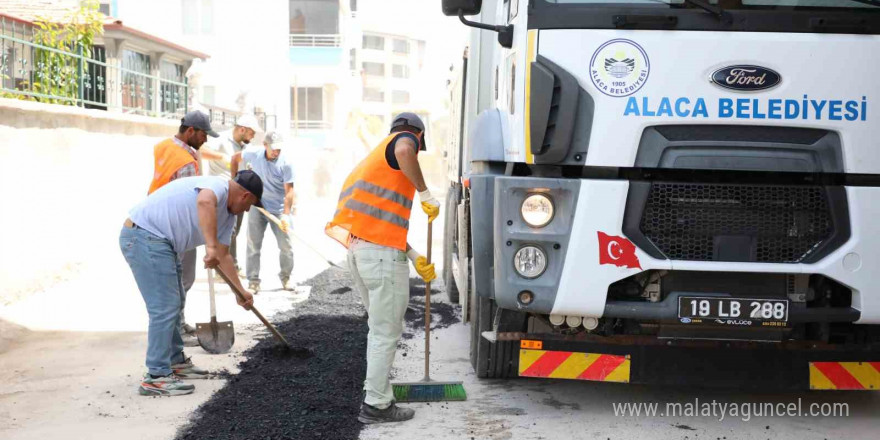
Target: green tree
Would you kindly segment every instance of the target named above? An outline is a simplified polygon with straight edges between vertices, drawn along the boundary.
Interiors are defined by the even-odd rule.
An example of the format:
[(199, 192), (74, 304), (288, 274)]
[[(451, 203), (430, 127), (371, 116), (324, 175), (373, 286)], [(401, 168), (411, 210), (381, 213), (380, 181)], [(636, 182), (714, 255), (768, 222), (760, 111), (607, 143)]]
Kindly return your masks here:
[(47, 98), (37, 98), (38, 101), (70, 105), (75, 105), (79, 95), (81, 78), (88, 73), (88, 64), (69, 53), (79, 54), (86, 59), (91, 59), (95, 36), (103, 34), (104, 15), (99, 12), (99, 2), (95, 0), (86, 0), (71, 15), (66, 23), (57, 23), (45, 18), (39, 18), (34, 23), (36, 27), (33, 39), (34, 43), (56, 50), (34, 48), (34, 80), (30, 86), (33, 92), (65, 99)]

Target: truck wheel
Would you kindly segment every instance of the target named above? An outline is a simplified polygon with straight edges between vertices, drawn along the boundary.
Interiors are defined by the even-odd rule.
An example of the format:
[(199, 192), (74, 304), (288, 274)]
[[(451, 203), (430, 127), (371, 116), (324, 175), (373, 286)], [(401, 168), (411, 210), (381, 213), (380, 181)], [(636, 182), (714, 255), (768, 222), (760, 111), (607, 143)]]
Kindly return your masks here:
[(443, 279), (450, 302), (458, 304), (460, 299), (459, 290), (455, 283), (453, 276), (453, 261), (455, 257), (457, 243), (456, 238), (458, 233), (457, 228), (457, 211), (459, 195), (457, 187), (452, 185), (447, 193), (446, 202), (446, 212), (444, 230), (444, 254)]
[(492, 330), (492, 319), (496, 308), (493, 300), (476, 296), (475, 292), (471, 292), (470, 298), (472, 307), (470, 324), (471, 328), (470, 353), (472, 365), (478, 378), (510, 378), (518, 376), (518, 351), (517, 341), (500, 341), (492, 343), (482, 337), (482, 332)]

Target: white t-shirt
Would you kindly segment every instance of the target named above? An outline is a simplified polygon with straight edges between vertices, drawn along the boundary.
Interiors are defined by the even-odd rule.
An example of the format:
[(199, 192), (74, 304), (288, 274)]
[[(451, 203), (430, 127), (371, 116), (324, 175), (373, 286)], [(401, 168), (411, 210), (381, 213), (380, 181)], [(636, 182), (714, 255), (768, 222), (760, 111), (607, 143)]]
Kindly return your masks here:
[(207, 176), (200, 176), (177, 179), (161, 187), (131, 209), (128, 216), (136, 225), (162, 238), (168, 239), (178, 254), (205, 244), (204, 238), (199, 223), (197, 207), (197, 197), (201, 189), (210, 189), (217, 196), (217, 240), (224, 245), (229, 246), (236, 216), (228, 211), (227, 204), (229, 189), (229, 180), (223, 177)]

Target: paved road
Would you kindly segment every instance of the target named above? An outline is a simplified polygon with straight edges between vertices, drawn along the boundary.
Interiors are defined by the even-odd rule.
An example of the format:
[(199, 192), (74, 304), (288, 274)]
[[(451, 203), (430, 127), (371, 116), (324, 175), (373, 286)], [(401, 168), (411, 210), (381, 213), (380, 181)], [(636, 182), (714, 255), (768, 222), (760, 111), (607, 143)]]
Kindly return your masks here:
[[(679, 390), (674, 388), (559, 380), (528, 379), (506, 380), (478, 380), (470, 368), (468, 353), (469, 328), (464, 323), (432, 333), (432, 377), (439, 380), (463, 380), (470, 399), (465, 402), (411, 404), (417, 411), (414, 421), (394, 426), (370, 426), (362, 432), (361, 439), (419, 438), (438, 439), (678, 439), (877, 439), (880, 431), (880, 392), (809, 392), (782, 394), (733, 392), (716, 390)], [(807, 412), (811, 404), (846, 404), (849, 416), (835, 417), (768, 417), (748, 404), (790, 404), (799, 402)], [(402, 380), (421, 379), (423, 366), (423, 333), (417, 333), (415, 338), (406, 343), (407, 357), (397, 354), (396, 375)], [(665, 416), (666, 403), (702, 408), (717, 402), (716, 411), (724, 404), (748, 411), (748, 415), (726, 416), (708, 414)], [(658, 404), (657, 416), (615, 415), (613, 403)]]

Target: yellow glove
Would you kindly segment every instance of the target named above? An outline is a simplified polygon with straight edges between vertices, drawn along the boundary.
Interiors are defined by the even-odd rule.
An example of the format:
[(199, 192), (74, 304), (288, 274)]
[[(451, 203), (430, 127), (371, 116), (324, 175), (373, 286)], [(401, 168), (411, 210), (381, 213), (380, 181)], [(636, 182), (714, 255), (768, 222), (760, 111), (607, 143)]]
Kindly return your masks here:
[(431, 195), (429, 190), (426, 190), (419, 193), (419, 197), (421, 202), (422, 209), (428, 217), (429, 223), (433, 221), (439, 214), (440, 209), (440, 205), (436, 198)]
[(423, 279), (426, 283), (432, 281), (436, 278), (435, 269), (435, 265), (432, 263), (428, 263), (426, 258), (420, 255), (416, 260), (415, 264), (415, 268), (417, 272)]
[(436, 279), (435, 266), (433, 263), (428, 263), (426, 258), (417, 253), (414, 249), (407, 250), (407, 256), (410, 260), (418, 273), (426, 283)]

